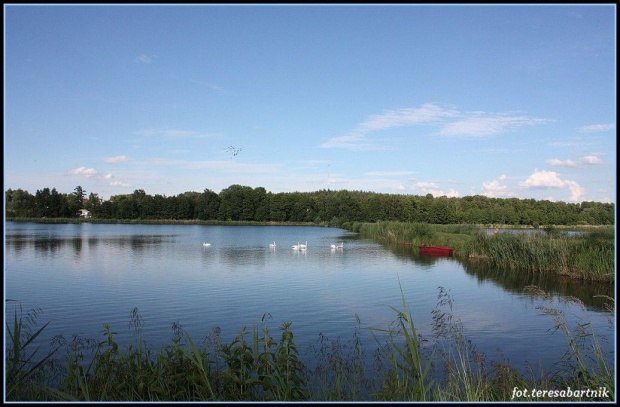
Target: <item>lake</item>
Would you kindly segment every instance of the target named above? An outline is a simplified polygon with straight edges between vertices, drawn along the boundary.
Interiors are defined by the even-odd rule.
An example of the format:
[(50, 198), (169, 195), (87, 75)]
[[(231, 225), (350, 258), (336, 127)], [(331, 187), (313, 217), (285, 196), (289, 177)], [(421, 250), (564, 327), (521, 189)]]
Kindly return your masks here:
[[(322, 335), (331, 340), (351, 341), (357, 326), (365, 350), (369, 356), (378, 346), (368, 328), (388, 329), (397, 317), (392, 307), (402, 309), (401, 288), (419, 334), (426, 338), (432, 338), (433, 311), (438, 306), (440, 288), (451, 295), (454, 317), (462, 322), (464, 334), (488, 360), (507, 360), (521, 372), (528, 363), (542, 362), (549, 370), (566, 349), (566, 339), (558, 332), (553, 333), (554, 320), (536, 307), (556, 308), (563, 311), (571, 329), (586, 321), (607, 340), (602, 343), (606, 352), (614, 351), (615, 334), (600, 300), (593, 298), (597, 293), (614, 297), (613, 284), (576, 283), (558, 278), (527, 277), (454, 258), (420, 257), (415, 248), (404, 246), (387, 247), (338, 228), (287, 226), (233, 226), (98, 224), (46, 224), (5, 222), (5, 299), (17, 300), (23, 309), (40, 308), (39, 325), (51, 321), (39, 340), (46, 344), (55, 335), (62, 334), (69, 339), (74, 335), (100, 340), (103, 323), (108, 323), (118, 333), (117, 340), (122, 346), (134, 342), (134, 330), (129, 326), (131, 310), (136, 306), (144, 322), (143, 331), (146, 342), (156, 350), (172, 341), (172, 323), (179, 323), (197, 343), (218, 327), (225, 342), (230, 342), (245, 325), (250, 333), (254, 325), (261, 329), (264, 316), (273, 338), (278, 338), (281, 324), (289, 321), (303, 361), (310, 364), (315, 358), (308, 350)], [(540, 298), (522, 289), (532, 283), (552, 293), (551, 299)], [(575, 296), (585, 303), (584, 309), (564, 300)], [(5, 306), (6, 318), (13, 319), (14, 305)], [(307, 243), (307, 250), (293, 250), (292, 245)], [(333, 250), (330, 246), (341, 242), (344, 248)]]

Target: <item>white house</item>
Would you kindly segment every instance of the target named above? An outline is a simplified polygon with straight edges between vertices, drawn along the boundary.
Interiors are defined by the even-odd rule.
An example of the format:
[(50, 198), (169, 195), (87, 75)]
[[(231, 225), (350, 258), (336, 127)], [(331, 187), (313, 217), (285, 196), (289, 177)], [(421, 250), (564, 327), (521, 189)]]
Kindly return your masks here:
[(78, 211), (81, 217), (88, 218), (92, 217), (91, 216), (91, 212), (85, 209), (79, 209), (79, 211)]

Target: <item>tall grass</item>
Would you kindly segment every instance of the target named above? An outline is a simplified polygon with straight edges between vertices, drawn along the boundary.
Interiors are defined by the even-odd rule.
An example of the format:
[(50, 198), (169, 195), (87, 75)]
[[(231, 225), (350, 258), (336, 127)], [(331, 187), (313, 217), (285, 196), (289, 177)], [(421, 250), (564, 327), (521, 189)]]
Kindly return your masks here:
[(339, 338), (331, 340), (320, 332), (316, 345), (310, 345), (308, 351), (309, 358), (314, 361), (313, 366), (309, 368), (309, 389), (310, 399), (314, 401), (349, 401), (362, 400), (369, 397), (369, 389), (373, 389), (376, 385), (376, 379), (368, 374), (366, 363), (366, 353), (363, 347), (360, 335), (361, 328), (358, 316), (354, 334), (351, 340), (346, 342)]
[(436, 238), (436, 232), (428, 223), (408, 223), (392, 221), (381, 221), (376, 223), (366, 223), (346, 224), (345, 228), (352, 227), (353, 231), (359, 232), (362, 236), (371, 238), (382, 243), (393, 244), (397, 243), (404, 244), (417, 244), (426, 241), (430, 241)]
[(594, 281), (610, 282), (614, 281), (615, 257), (614, 228), (595, 229), (577, 236), (572, 236), (561, 233), (559, 229), (551, 226), (546, 228), (546, 232), (514, 234), (510, 233), (501, 233), (488, 235), (475, 225), (431, 225), (423, 223), (414, 223), (383, 221), (375, 223), (354, 223), (344, 224), (345, 228), (359, 233), (363, 237), (387, 244), (401, 244), (417, 246), (423, 244), (449, 246), (454, 249), (454, 256), (458, 258), (485, 260), (496, 266), (519, 272), (550, 273)]
[(524, 270), (532, 272), (547, 272), (595, 281), (614, 281), (614, 242), (606, 232), (601, 238), (594, 231), (583, 236), (549, 235), (541, 234), (521, 235), (506, 233), (501, 233), (490, 236), (478, 235), (471, 241), (468, 251), (476, 256), (482, 256), (490, 261), (493, 265), (514, 270)]
[[(16, 399), (41, 394), (46, 385), (54, 379), (51, 373), (53, 368), (52, 357), (57, 351), (58, 347), (51, 349), (46, 355), (41, 358), (37, 356), (40, 346), (33, 350), (31, 345), (49, 324), (49, 321), (33, 333), (32, 328), (36, 323), (37, 318), (43, 311), (39, 309), (32, 309), (24, 316), (21, 304), (16, 304), (12, 325), (6, 320), (7, 346), (5, 357), (5, 390), (7, 399)], [(8, 299), (5, 303), (14, 304), (14, 300)]]
[[(605, 388), (610, 394), (610, 399), (615, 399), (615, 378), (613, 360), (609, 363), (609, 358), (605, 355), (600, 341), (606, 339), (596, 333), (589, 321), (580, 321), (573, 329), (567, 324), (564, 312), (556, 308), (540, 305), (536, 308), (544, 315), (553, 317), (554, 325), (549, 329), (554, 332), (559, 331), (566, 340), (566, 349), (564, 355), (557, 363), (557, 370), (554, 374), (554, 384), (560, 388), (572, 387), (574, 389), (594, 389)], [(557, 301), (566, 302), (584, 311), (585, 306), (579, 299), (572, 297), (563, 297)], [(609, 323), (613, 325), (612, 317), (614, 317), (615, 302), (614, 298), (606, 297), (606, 308), (610, 314)], [(549, 300), (549, 295), (535, 286), (530, 286), (526, 290)]]
[[(430, 393), (433, 383), (429, 375), (433, 353), (427, 358), (423, 357), (421, 343), (412, 318), (407, 306), (401, 286), (402, 310), (390, 307), (397, 315), (398, 321), (396, 329), (392, 328), (386, 330), (375, 328), (372, 332), (386, 332), (388, 336), (388, 345), (383, 355), (387, 360), (390, 368), (384, 377), (384, 385), (373, 395), (381, 400), (412, 401), (429, 401), (431, 395)], [(400, 345), (399, 336), (403, 338), (404, 344)]]
[[(418, 333), (401, 288), (402, 309), (392, 308), (397, 318), (386, 328), (370, 328), (379, 346), (375, 353), (374, 373), (366, 370), (365, 355), (359, 335), (359, 320), (352, 342), (330, 341), (320, 334), (318, 347), (310, 347), (317, 366), (310, 368), (301, 362), (290, 323), (281, 324), (279, 340), (272, 336), (267, 325), (270, 315), (266, 314), (261, 322), (262, 328), (254, 327), (250, 333), (245, 328), (229, 343), (223, 343), (217, 327), (199, 344), (178, 324), (174, 322), (172, 342), (154, 353), (143, 339), (141, 321), (137, 308), (131, 311), (136, 343), (123, 350), (116, 341), (116, 332), (104, 323), (100, 342), (75, 338), (70, 342), (63, 342), (68, 351), (58, 365), (52, 357), (59, 347), (39, 359), (31, 349), (34, 340), (48, 325), (32, 332), (39, 311), (28, 312), (24, 320), (17, 312), (10, 327), (6, 361), (7, 401), (222, 401), (237, 402), (260, 401), (438, 401), (514, 401), (514, 389), (605, 389), (608, 394), (592, 398), (574, 397), (563, 400), (615, 401), (614, 359), (604, 353), (600, 337), (586, 320), (575, 328), (569, 327), (562, 312), (554, 307), (552, 297), (533, 285), (525, 291), (543, 300), (538, 310), (554, 319), (549, 331), (560, 333), (566, 340), (566, 352), (553, 371), (532, 367), (525, 374), (519, 373), (505, 361), (488, 361), (467, 338), (461, 320), (454, 314), (452, 299), (448, 291), (439, 286), (438, 303), (433, 312), (432, 338), (424, 338)], [(545, 397), (529, 395), (518, 399), (522, 401), (552, 401)], [(611, 325), (615, 305), (612, 298), (607, 297)], [(568, 298), (572, 305), (583, 306), (578, 300)]]

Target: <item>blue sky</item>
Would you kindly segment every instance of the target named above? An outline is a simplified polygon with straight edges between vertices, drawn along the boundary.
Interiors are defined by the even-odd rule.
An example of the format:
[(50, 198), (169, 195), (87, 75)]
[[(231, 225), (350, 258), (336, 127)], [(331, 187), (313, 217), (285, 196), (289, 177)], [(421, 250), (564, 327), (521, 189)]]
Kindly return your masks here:
[(35, 190), (47, 187), (69, 194), (78, 185), (105, 198), (142, 189), (148, 194), (177, 195), (186, 191), (221, 190), (235, 184), (265, 188), (270, 192), (316, 191), (327, 188), (421, 195), (510, 197), (570, 202), (594, 201), (616, 202), (616, 5), (466, 5), (147, 5), (5, 5), (4, 58), (4, 188)]

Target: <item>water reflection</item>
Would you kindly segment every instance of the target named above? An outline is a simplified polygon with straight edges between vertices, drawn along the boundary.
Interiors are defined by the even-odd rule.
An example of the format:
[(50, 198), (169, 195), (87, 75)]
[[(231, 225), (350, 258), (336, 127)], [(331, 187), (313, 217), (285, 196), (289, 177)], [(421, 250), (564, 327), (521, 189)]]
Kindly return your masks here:
[(586, 281), (577, 281), (564, 276), (536, 273), (528, 271), (515, 272), (508, 269), (492, 266), (485, 262), (481, 261), (462, 260), (454, 257), (451, 258), (420, 256), (416, 247), (409, 245), (388, 245), (389, 250), (398, 257), (412, 261), (423, 270), (430, 271), (435, 270), (434, 265), (439, 262), (452, 261), (457, 262), (464, 267), (466, 273), (474, 277), (480, 282), (491, 281), (508, 291), (522, 294), (525, 287), (534, 285), (551, 294), (576, 297), (586, 305), (600, 310), (604, 309), (605, 300), (595, 296), (603, 295), (615, 298), (614, 284)]
[(577, 281), (564, 276), (558, 276), (550, 274), (544, 274), (525, 271), (520, 272), (516, 272), (506, 269), (494, 267), (484, 262), (475, 262), (467, 260), (468, 261), (461, 261), (466, 273), (476, 277), (478, 281), (483, 281), (490, 280), (498, 284), (507, 291), (522, 293), (525, 286), (534, 285), (551, 294), (576, 297), (586, 305), (599, 309), (603, 309), (605, 301), (601, 298), (597, 298), (598, 295), (605, 295), (614, 298), (615, 294), (613, 284), (611, 284), (581, 280)]
[(262, 248), (258, 249), (230, 247), (232, 248), (226, 248), (218, 250), (219, 260), (230, 266), (242, 266), (257, 265), (264, 266), (267, 256), (274, 252)]
[[(41, 307), (53, 324), (36, 340), (47, 341), (57, 333), (71, 334), (75, 332), (87, 338), (100, 338), (102, 322), (118, 327), (120, 336), (126, 331), (128, 311), (137, 306), (148, 322), (148, 337), (155, 350), (170, 338), (170, 321), (178, 321), (197, 339), (214, 326), (221, 327), (226, 342), (232, 340), (241, 326), (250, 326), (268, 311), (280, 322), (291, 321), (301, 350), (314, 341), (318, 332), (332, 338), (349, 338), (358, 315), (367, 327), (383, 327), (396, 318), (391, 307), (401, 303), (400, 283), (423, 336), (431, 336), (432, 311), (437, 305), (436, 288), (441, 286), (455, 293), (458, 314), (467, 330), (467, 334), (482, 352), (491, 352), (500, 346), (515, 363), (522, 363), (523, 358), (556, 362), (556, 349), (564, 344), (564, 338), (549, 338), (548, 321), (532, 317), (536, 312), (531, 295), (523, 292), (524, 286), (536, 284), (544, 290), (580, 298), (586, 303), (593, 304), (593, 294), (613, 295), (610, 287), (535, 276), (525, 276), (451, 258), (421, 257), (416, 246), (391, 246), (389, 251), (382, 245), (338, 229), (311, 227), (247, 227), (167, 225), (44, 225), (10, 224), (6, 241), (7, 252), (6, 293), (24, 303), (24, 308)], [(590, 308), (587, 313), (600, 327), (603, 315)], [(308, 240), (307, 251), (293, 251), (290, 245)], [(362, 334), (367, 345), (376, 343), (368, 330)], [(134, 332), (129, 330), (119, 343), (127, 344)], [(330, 246), (343, 241), (343, 250), (332, 251)], [(272, 250), (268, 245), (275, 240), (278, 245)], [(213, 244), (203, 247), (204, 240)]]
[(11, 234), (6, 236), (5, 247), (8, 252), (13, 252), (18, 255), (25, 249), (30, 247), (34, 248), (36, 255), (47, 255), (54, 257), (57, 252), (67, 247), (73, 248), (74, 254), (79, 255), (85, 244), (89, 249), (96, 248), (100, 243), (108, 245), (117, 246), (122, 248), (129, 247), (131, 250), (140, 252), (149, 247), (161, 245), (165, 243), (174, 241), (174, 236), (150, 235), (119, 236), (105, 237), (78, 237), (74, 236), (62, 237), (34, 237), (30, 235)]
[(431, 270), (434, 268), (432, 266), (439, 262), (446, 261), (447, 257), (420, 256), (419, 251), (417, 246), (398, 244), (388, 245), (389, 250), (398, 257), (401, 258), (413, 261), (417, 266), (421, 266), (422, 270)]

